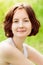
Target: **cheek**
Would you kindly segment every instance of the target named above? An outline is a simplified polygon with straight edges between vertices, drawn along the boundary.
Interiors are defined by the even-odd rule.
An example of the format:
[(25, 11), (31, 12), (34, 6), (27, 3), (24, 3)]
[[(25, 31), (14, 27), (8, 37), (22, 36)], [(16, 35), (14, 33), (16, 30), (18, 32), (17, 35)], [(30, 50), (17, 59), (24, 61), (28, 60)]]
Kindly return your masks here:
[(16, 27), (13, 23), (12, 26), (12, 30), (16, 28)]
[(13, 33), (15, 26), (14, 28), (14, 24), (12, 24), (12, 27), (11, 28)]
[(32, 29), (32, 25), (30, 23), (27, 28), (28, 33), (30, 34)]
[(13, 24), (12, 25), (12, 29), (13, 35), (17, 30), (17, 25)]
[(29, 34), (30, 33), (31, 33), (32, 28), (30, 26), (28, 29)]

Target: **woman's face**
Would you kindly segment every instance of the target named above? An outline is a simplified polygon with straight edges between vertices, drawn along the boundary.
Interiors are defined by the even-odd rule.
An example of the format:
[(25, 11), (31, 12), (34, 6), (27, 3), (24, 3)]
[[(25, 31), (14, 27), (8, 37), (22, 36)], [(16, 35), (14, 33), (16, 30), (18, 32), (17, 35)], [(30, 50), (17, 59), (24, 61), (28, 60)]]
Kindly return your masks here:
[(24, 37), (28, 36), (31, 32), (32, 28), (32, 26), (27, 13), (25, 10), (26, 9), (17, 9), (13, 17), (12, 28), (13, 35), (17, 37)]

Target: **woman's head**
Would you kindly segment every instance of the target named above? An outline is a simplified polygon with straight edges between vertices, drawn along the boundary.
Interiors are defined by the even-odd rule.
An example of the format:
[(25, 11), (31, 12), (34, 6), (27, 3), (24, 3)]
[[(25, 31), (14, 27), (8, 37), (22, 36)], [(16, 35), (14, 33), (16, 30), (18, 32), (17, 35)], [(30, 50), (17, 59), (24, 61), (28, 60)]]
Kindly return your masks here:
[[(21, 4), (21, 5), (13, 7), (14, 8), (10, 9), (6, 16), (4, 21), (4, 25), (5, 35), (8, 37), (13, 37), (13, 33), (11, 28), (12, 26), (13, 21), (15, 14), (18, 9), (24, 9), (26, 12), (31, 23), (32, 27), (31, 31), (29, 35), (29, 36), (36, 35), (38, 33), (40, 25), (39, 21), (37, 20), (34, 12), (31, 6)], [(18, 15), (18, 14), (17, 13), (17, 15)]]

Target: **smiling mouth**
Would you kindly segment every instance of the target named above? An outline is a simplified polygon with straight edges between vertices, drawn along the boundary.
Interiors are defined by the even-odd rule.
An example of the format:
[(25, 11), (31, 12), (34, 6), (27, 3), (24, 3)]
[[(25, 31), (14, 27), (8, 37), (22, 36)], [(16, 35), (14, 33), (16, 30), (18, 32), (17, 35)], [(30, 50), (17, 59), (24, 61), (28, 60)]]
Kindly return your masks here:
[(20, 29), (16, 32), (26, 32), (26, 30), (22, 30)]

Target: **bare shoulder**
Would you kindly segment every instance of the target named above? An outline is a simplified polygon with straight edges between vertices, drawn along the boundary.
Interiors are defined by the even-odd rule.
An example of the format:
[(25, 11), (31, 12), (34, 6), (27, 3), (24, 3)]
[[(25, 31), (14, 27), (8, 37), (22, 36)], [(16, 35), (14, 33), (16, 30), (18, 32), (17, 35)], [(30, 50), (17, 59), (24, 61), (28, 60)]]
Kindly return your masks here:
[(29, 45), (25, 43), (24, 44), (25, 48), (26, 47), (29, 52), (36, 49), (34, 49), (34, 48)]
[(1, 42), (0, 45), (0, 60), (6, 63), (6, 62), (10, 63), (14, 57), (14, 49), (10, 44), (6, 44), (5, 40), (4, 42)]
[(7, 52), (8, 50), (8, 52), (11, 51), (12, 47), (13, 48), (11, 44), (8, 43), (11, 43), (11, 39), (9, 38), (1, 42), (0, 43), (0, 51), (2, 51), (4, 53), (3, 51)]
[(26, 44), (25, 46), (26, 46), (28, 53), (28, 59), (29, 59), (38, 64), (39, 65), (43, 65), (43, 56), (39, 51), (32, 47)]
[(43, 56), (39, 51), (27, 44), (25, 44), (26, 47), (29, 54), (32, 55), (33, 53), (33, 57), (35, 55)]
[(7, 39), (5, 40), (0, 43), (0, 56), (8, 56), (9, 55), (10, 56), (12, 54), (14, 49), (12, 45), (9, 44), (9, 39)]

